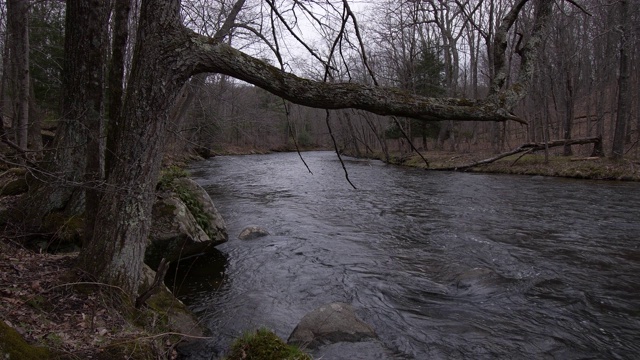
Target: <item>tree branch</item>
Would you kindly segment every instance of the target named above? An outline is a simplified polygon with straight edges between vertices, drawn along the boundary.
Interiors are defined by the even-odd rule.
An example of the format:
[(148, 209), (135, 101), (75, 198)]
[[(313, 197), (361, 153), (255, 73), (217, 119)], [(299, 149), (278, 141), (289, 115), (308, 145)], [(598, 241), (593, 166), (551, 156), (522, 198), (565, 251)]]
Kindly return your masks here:
[(332, 109), (355, 108), (382, 115), (394, 115), (414, 118), (425, 121), (454, 120), (487, 121), (502, 121), (511, 120), (526, 124), (524, 120), (517, 117), (493, 101), (484, 101), (450, 98), (431, 98), (415, 95), (395, 88), (374, 87), (351, 83), (325, 83), (302, 78), (283, 71), (260, 60), (252, 57), (223, 43), (217, 43), (192, 32), (191, 37), (193, 67), (192, 75), (202, 72), (211, 72), (225, 74), (257, 86), (297, 104), (315, 108)]

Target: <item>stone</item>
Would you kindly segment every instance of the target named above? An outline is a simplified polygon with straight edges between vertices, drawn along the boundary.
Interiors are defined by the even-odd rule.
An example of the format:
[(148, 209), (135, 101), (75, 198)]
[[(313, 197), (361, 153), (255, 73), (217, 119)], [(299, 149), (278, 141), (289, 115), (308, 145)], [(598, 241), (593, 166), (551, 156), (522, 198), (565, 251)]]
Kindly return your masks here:
[(152, 222), (148, 245), (145, 254), (145, 263), (156, 269), (163, 257), (172, 262), (188, 257), (213, 251), (215, 246), (227, 241), (228, 237), (225, 223), (206, 191), (192, 179), (186, 178), (179, 178), (174, 180), (173, 185), (170, 190), (159, 192), (152, 211)]
[(249, 226), (244, 229), (241, 232), (238, 237), (239, 239), (244, 240), (251, 240), (270, 235), (271, 234), (267, 231), (259, 227), (255, 226)]
[(186, 189), (193, 195), (194, 199), (202, 208), (204, 212), (203, 215), (208, 218), (208, 224), (207, 229), (203, 229), (209, 236), (214, 246), (218, 245), (227, 241), (228, 239), (228, 235), (226, 225), (223, 218), (218, 211), (208, 193), (198, 184), (193, 179), (187, 178), (181, 178), (174, 180), (176, 185)]
[(182, 258), (205, 252), (212, 244), (210, 238), (201, 228), (182, 200), (173, 194), (164, 194), (159, 197), (153, 207), (152, 214), (152, 224), (150, 232), (149, 241), (145, 254), (145, 263), (153, 268), (157, 268), (162, 258), (166, 258), (169, 261), (174, 262)]
[(377, 337), (372, 327), (357, 317), (354, 308), (349, 304), (337, 302), (322, 306), (305, 315), (289, 337), (288, 343), (312, 349), (325, 345), (343, 342), (357, 342)]
[(374, 359), (379, 360), (396, 359), (398, 358), (393, 352), (386, 348), (382, 342), (374, 339), (375, 340), (367, 340), (360, 342), (340, 342), (322, 346), (312, 352), (313, 358), (316, 359), (338, 359), (361, 360), (369, 360)]

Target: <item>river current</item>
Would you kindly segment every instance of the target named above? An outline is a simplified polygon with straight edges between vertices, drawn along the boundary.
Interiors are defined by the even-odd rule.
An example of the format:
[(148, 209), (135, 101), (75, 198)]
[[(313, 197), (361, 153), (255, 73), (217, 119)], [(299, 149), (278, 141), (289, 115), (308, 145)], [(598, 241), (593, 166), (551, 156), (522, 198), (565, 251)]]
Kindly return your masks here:
[[(537, 177), (437, 172), (392, 166), (371, 160), (344, 159), (354, 189), (348, 184), (336, 155), (330, 152), (302, 153), (312, 174), (294, 153), (218, 157), (195, 164), (190, 173), (209, 193), (227, 223), (230, 238), (217, 255), (184, 262), (179, 269), (190, 274), (185, 282), (173, 284), (179, 295), (213, 333), (205, 348), (192, 351), (190, 359), (217, 358), (243, 332), (265, 326), (286, 339), (305, 314), (324, 304), (339, 301), (353, 305), (362, 319), (373, 326), (379, 337), (381, 347), (348, 347), (337, 353), (313, 354), (324, 359), (638, 359), (640, 352), (640, 184)], [(259, 239), (242, 241), (236, 237), (249, 224), (266, 228), (272, 235)]]

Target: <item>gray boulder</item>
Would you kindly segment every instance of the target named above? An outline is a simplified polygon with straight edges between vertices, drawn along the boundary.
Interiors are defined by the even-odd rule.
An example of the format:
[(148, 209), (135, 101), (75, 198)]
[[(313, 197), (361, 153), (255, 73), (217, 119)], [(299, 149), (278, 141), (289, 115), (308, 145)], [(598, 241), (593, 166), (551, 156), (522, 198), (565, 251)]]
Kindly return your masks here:
[(378, 360), (396, 359), (397, 357), (378, 340), (365, 340), (361, 342), (340, 342), (322, 346), (312, 352), (313, 358), (316, 359), (338, 359), (361, 360), (369, 360), (373, 359)]
[(242, 230), (238, 237), (239, 239), (244, 240), (250, 240), (270, 235), (271, 234), (267, 231), (259, 227), (255, 226), (249, 226)]
[[(148, 245), (145, 254), (145, 263), (156, 269), (162, 258), (174, 262), (182, 258), (211, 251), (217, 245), (226, 241), (228, 237), (225, 224), (207, 193), (198, 185), (190, 179), (176, 179), (176, 191), (166, 191), (159, 193), (153, 207), (151, 228)], [(178, 193), (185, 197), (184, 201)], [(189, 202), (191, 206), (184, 202)]]
[(210, 238), (201, 228), (183, 201), (173, 194), (166, 193), (159, 196), (153, 207), (152, 216), (152, 224), (148, 243), (145, 254), (145, 263), (155, 270), (163, 257), (172, 262), (185, 257), (204, 252), (211, 244)]
[(213, 243), (213, 246), (226, 242), (228, 239), (228, 235), (226, 225), (222, 217), (215, 206), (208, 193), (198, 184), (193, 180), (189, 178), (180, 178), (175, 180), (176, 185), (185, 189), (193, 196), (193, 200), (201, 206), (203, 211), (202, 214), (207, 220), (204, 230), (210, 238)]
[(354, 308), (348, 304), (339, 302), (322, 306), (305, 315), (289, 337), (288, 343), (312, 349), (318, 348), (319, 346), (343, 342), (357, 342), (377, 337), (372, 327), (361, 320), (356, 316)]

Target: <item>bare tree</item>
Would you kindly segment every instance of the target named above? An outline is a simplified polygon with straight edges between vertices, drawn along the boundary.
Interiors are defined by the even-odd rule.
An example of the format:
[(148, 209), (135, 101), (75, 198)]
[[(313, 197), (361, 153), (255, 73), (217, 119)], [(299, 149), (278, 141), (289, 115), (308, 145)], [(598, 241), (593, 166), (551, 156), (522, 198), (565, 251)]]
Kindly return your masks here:
[(618, 30), (620, 33), (619, 57), (620, 55), (618, 82), (618, 92), (617, 115), (616, 123), (612, 148), (612, 159), (620, 159), (624, 156), (625, 133), (629, 118), (631, 97), (630, 80), (630, 73), (629, 54), (631, 46), (630, 37), (631, 33), (630, 16), (630, 6), (628, 0), (619, 0), (619, 10), (620, 24)]
[(10, 69), (6, 74), (11, 78), (8, 80), (9, 88), (9, 95), (12, 100), (12, 128), (17, 145), (26, 151), (28, 144), (29, 104), (30, 91), (29, 90), (30, 79), (29, 74), (29, 0), (8, 0), (7, 4), (8, 32), (7, 42), (8, 44), (8, 54), (4, 55), (7, 61), (7, 55)]

